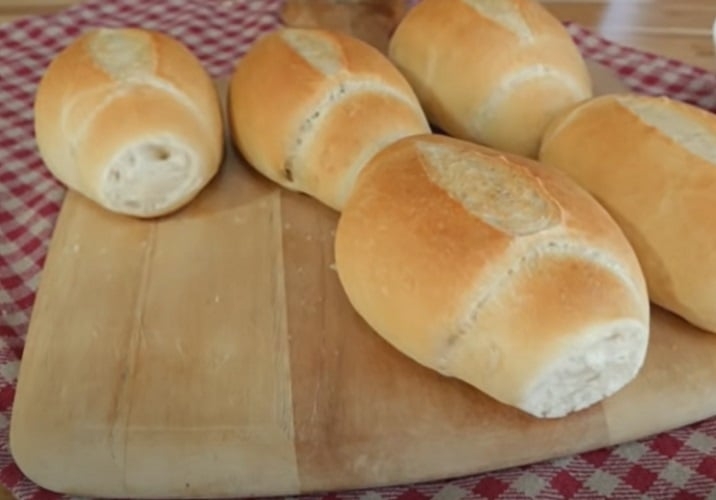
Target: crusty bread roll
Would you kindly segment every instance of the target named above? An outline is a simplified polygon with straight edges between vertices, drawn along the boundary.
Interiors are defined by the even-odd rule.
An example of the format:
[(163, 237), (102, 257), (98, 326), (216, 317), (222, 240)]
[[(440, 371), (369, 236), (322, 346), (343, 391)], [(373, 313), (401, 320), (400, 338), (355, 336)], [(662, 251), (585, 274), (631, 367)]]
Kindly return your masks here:
[(562, 169), (597, 198), (621, 226), (636, 252), (646, 278), (651, 300), (699, 327), (716, 333), (716, 220), (713, 215), (716, 204), (716, 115), (687, 104), (666, 98), (631, 94), (612, 94), (590, 100), (565, 113), (554, 121), (546, 133), (540, 156), (543, 162)]
[(47, 167), (61, 182), (111, 211), (138, 217), (154, 217), (174, 211), (192, 200), (217, 172), (223, 155), (223, 127), (219, 97), (211, 79), (195, 56), (177, 40), (161, 33), (138, 29), (115, 29), (103, 28), (82, 34), (54, 58), (40, 81), (35, 100), (35, 130), (38, 149)]
[(344, 34), (318, 29), (283, 28), (260, 38), (238, 63), (230, 82), (229, 105), (229, 120), (235, 145), (248, 162), (259, 172), (285, 188), (304, 193), (339, 211), (363, 165), (378, 151), (392, 142), (406, 136), (428, 132), (429, 126), (415, 94), (398, 70), (376, 49), (364, 42)]
[(591, 196), (562, 173), (519, 156), (510, 156), (469, 142), (438, 135), (408, 137), (381, 151), (364, 169), (338, 223), (335, 245), (336, 271), (353, 307), (377, 333), (400, 351), (420, 363), (443, 374), (461, 379), (492, 397), (538, 417), (559, 417), (589, 406), (620, 389), (634, 377), (643, 364), (649, 335), (649, 301), (638, 261), (618, 225)]
[(549, 121), (561, 111), (592, 95), (591, 82), (585, 63), (569, 34), (557, 19), (535, 0), (423, 0), (402, 19), (391, 40), (389, 55), (414, 88), (430, 121), (452, 136), (477, 142), (501, 150), (536, 158), (541, 137)]

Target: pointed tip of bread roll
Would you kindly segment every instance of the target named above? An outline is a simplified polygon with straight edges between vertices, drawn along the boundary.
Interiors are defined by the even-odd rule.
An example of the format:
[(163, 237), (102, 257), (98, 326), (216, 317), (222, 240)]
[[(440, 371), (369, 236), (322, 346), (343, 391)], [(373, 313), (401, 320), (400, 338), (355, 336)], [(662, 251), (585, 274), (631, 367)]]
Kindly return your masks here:
[(201, 182), (201, 171), (196, 152), (180, 140), (174, 139), (147, 139), (128, 144), (124, 149), (120, 150), (104, 173), (99, 190), (99, 195), (103, 205), (114, 211), (137, 216), (144, 216), (148, 214), (161, 214), (171, 211), (185, 203), (198, 192)]
[(614, 394), (634, 379), (644, 362), (647, 349), (648, 329), (645, 324), (631, 319), (626, 319), (597, 325), (575, 335), (581, 342), (565, 347), (565, 353), (555, 357), (556, 361), (540, 373), (525, 392), (523, 399), (515, 404), (524, 411), (542, 418), (558, 418), (588, 408)]

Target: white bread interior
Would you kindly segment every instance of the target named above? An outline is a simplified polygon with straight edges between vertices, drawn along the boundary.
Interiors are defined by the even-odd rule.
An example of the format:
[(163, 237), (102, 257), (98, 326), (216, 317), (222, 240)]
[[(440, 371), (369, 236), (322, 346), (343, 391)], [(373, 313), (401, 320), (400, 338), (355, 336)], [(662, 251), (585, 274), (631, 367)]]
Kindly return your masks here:
[(430, 121), (451, 136), (480, 143), (501, 150), (536, 158), (542, 134), (549, 123), (559, 113), (577, 103), (592, 96), (591, 80), (585, 63), (569, 34), (557, 19), (535, 0), (423, 0), (407, 13), (391, 38), (389, 56), (413, 86)]
[(716, 115), (691, 105), (667, 98), (633, 94), (611, 94), (589, 100), (565, 112), (555, 120), (546, 132), (540, 155), (541, 162), (561, 169), (594, 195), (619, 223), (638, 256), (646, 278), (651, 300), (703, 329), (716, 332), (716, 243), (716, 220), (712, 215), (716, 200)]
[(377, 154), (363, 170), (338, 222), (335, 244), (336, 269), (350, 302), (368, 324), (394, 347), (421, 364), (443, 374), (463, 380), (497, 400), (543, 419), (560, 417), (588, 407), (615, 393), (635, 377), (644, 362), (649, 336), (649, 303), (644, 279), (635, 254), (615, 221), (587, 192), (557, 170), (458, 139), (437, 135), (402, 138)]
[(367, 43), (340, 33), (316, 29), (285, 28), (271, 33), (258, 40), (237, 64), (230, 83), (229, 114), (233, 141), (239, 151), (256, 170), (285, 188), (307, 194), (336, 210), (340, 211), (362, 166), (381, 148), (400, 138), (430, 131), (428, 122), (410, 85), (386, 57)]
[(200, 174), (198, 154), (175, 137), (156, 137), (129, 145), (112, 159), (104, 177), (100, 182), (100, 197), (104, 205), (115, 211), (140, 215), (162, 213), (168, 208), (176, 205), (178, 200), (182, 200), (187, 193), (196, 192), (200, 186), (202, 179)]
[(218, 95), (210, 78), (194, 55), (178, 41), (164, 34), (140, 29), (101, 28), (81, 35), (53, 59), (40, 81), (35, 100), (35, 128), (38, 148), (47, 167), (60, 181), (111, 211), (137, 217), (154, 217), (170, 213), (189, 203), (217, 172), (223, 155), (223, 126)]

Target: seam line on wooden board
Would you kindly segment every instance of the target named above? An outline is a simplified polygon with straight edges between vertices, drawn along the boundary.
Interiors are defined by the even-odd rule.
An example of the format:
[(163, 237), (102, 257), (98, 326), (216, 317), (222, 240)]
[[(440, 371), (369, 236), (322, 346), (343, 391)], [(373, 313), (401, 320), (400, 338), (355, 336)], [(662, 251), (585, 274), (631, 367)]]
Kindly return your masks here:
[[(120, 383), (116, 390), (114, 405), (114, 421), (110, 429), (110, 450), (112, 458), (116, 460), (119, 447), (117, 432), (121, 429), (125, 434), (121, 437), (121, 445), (122, 483), (127, 488), (127, 452), (129, 435), (128, 430), (129, 420), (133, 402), (129, 396), (136, 372), (136, 363), (144, 332), (145, 303), (151, 275), (151, 270), (156, 240), (157, 224), (152, 222), (147, 236), (146, 247), (143, 258), (139, 288), (137, 292), (133, 309), (134, 317), (128, 334), (126, 356), (124, 369), (121, 376)], [(125, 408), (120, 408), (123, 403)]]
[[(281, 306), (274, 309), (275, 314), (279, 315), (274, 323), (274, 328), (279, 330), (275, 337), (278, 342), (285, 342), (285, 359), (280, 360), (286, 364), (285, 376), (288, 380), (284, 380), (286, 399), (279, 411), (279, 422), (286, 422), (287, 428), (282, 429), (290, 444), (291, 459), (293, 468), (291, 481), (295, 486), (297, 491), (301, 489), (301, 484), (296, 443), (295, 417), (293, 395), (291, 352), (291, 340), (289, 330), (288, 305), (288, 295), (285, 268), (282, 199), (281, 192), (279, 191), (271, 195), (269, 218), (271, 229), (277, 240), (274, 246), (278, 249), (276, 258), (277, 271), (273, 277), (273, 295)], [(280, 345), (276, 345), (277, 352), (282, 352)]]

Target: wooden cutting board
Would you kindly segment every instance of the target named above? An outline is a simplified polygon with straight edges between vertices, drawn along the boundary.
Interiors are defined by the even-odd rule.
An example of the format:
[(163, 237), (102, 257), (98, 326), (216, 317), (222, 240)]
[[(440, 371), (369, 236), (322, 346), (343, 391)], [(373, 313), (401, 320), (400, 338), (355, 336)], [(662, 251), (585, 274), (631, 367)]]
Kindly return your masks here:
[[(560, 420), (539, 420), (497, 403), (461, 382), (443, 377), (412, 362), (385, 343), (352, 311), (333, 269), (333, 237), (338, 214), (305, 196), (288, 192), (265, 180), (236, 158), (230, 148), (220, 174), (195, 202), (179, 213), (157, 221), (139, 221), (107, 213), (72, 191), (66, 197), (54, 232), (32, 316), (19, 377), (11, 427), (11, 450), (22, 471), (40, 485), (60, 492), (97, 497), (225, 497), (287, 494), (407, 483), (464, 475), (537, 461), (618, 443), (688, 424), (716, 414), (716, 336), (698, 330), (654, 307), (652, 337), (646, 364), (636, 381), (602, 404)], [(601, 92), (620, 89), (611, 76), (594, 67), (596, 84)]]

